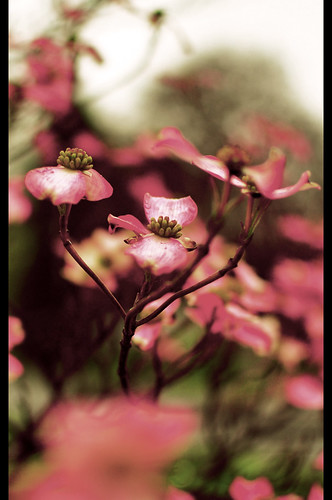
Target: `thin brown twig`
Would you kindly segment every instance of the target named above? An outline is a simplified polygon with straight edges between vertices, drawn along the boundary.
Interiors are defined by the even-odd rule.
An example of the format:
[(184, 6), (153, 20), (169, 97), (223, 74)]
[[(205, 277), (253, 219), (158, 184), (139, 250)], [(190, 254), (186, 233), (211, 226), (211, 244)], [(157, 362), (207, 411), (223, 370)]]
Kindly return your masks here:
[(104, 293), (111, 299), (112, 303), (121, 315), (124, 319), (126, 316), (126, 312), (122, 306), (113, 294), (99, 277), (86, 263), (80, 256), (72, 244), (69, 237), (68, 225), (68, 221), (69, 215), (71, 209), (71, 205), (67, 203), (64, 213), (60, 212), (59, 224), (60, 230), (60, 237), (64, 246), (67, 251), (80, 266), (95, 282)]

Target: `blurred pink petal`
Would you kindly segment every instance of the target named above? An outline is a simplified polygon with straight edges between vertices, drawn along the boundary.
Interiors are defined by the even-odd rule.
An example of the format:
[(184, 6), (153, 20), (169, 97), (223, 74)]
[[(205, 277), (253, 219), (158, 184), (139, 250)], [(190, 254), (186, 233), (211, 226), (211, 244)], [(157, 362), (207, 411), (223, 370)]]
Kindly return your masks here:
[(306, 409), (319, 410), (323, 408), (323, 385), (321, 379), (315, 376), (307, 374), (289, 377), (285, 380), (285, 397), (288, 403), (299, 408)]
[(252, 314), (236, 304), (232, 303), (228, 303), (225, 308), (228, 314), (227, 325), (224, 331), (224, 335), (228, 338), (237, 342), (242, 345), (252, 348), (257, 355), (264, 355), (270, 353), (271, 350), (278, 335), (278, 326), (274, 319), (266, 317), (260, 317)]
[(32, 204), (24, 192), (25, 188), (24, 183), (24, 178), (20, 176), (10, 177), (9, 182), (8, 204), (9, 212), (9, 223), (22, 223), (28, 219), (32, 212)]
[(216, 334), (222, 334), (227, 318), (226, 310), (223, 302), (218, 295), (211, 293), (199, 293), (195, 301), (194, 307), (188, 307), (186, 310), (186, 315), (202, 326), (209, 325), (210, 332)]
[(298, 161), (308, 161), (312, 153), (312, 147), (306, 135), (289, 124), (279, 121), (273, 121), (260, 114), (254, 114), (237, 126), (235, 132), (231, 135), (230, 142), (240, 144), (249, 152), (254, 155), (263, 155), (272, 145), (288, 150)]
[(45, 37), (34, 40), (31, 44), (31, 51), (27, 57), (27, 61), (29, 72), (29, 77), (23, 87), (24, 98), (37, 102), (47, 110), (55, 114), (65, 114), (70, 111), (72, 98), (73, 84), (73, 60), (70, 54), (66, 48), (55, 43), (49, 38)]
[(59, 166), (57, 167), (43, 167), (31, 170), (25, 175), (25, 184), (28, 190), (39, 200), (50, 199), (54, 205), (59, 205), (64, 203), (77, 204), (81, 199), (85, 198), (91, 201), (97, 201), (111, 196), (113, 192), (112, 186), (97, 172), (91, 169), (89, 171), (73, 170)]
[(134, 177), (133, 179), (129, 181), (128, 186), (129, 191), (133, 198), (137, 200), (137, 201), (142, 204), (144, 196), (147, 191), (154, 196), (164, 197), (168, 198), (172, 198), (173, 194), (166, 186), (160, 174), (153, 172), (138, 177)]
[(50, 130), (42, 130), (36, 135), (34, 139), (34, 143), (37, 148), (40, 155), (41, 155), (42, 163), (47, 165), (47, 164), (51, 163), (54, 158), (56, 158), (61, 147), (59, 144), (56, 134)]
[(101, 158), (105, 157), (108, 152), (107, 146), (99, 139), (90, 132), (88, 131), (83, 131), (76, 134), (73, 138), (73, 147), (81, 148), (84, 150), (89, 151), (89, 154), (94, 158)]
[(127, 146), (119, 148), (112, 148), (109, 152), (109, 156), (112, 161), (118, 165), (129, 166), (141, 166), (146, 159), (153, 158), (161, 158), (165, 156), (164, 151), (160, 150), (154, 149), (154, 145), (156, 141), (156, 137), (152, 134), (147, 132), (139, 135), (135, 142), (132, 146)]
[(70, 469), (84, 472), (88, 474), (103, 470), (102, 465), (110, 467), (120, 465), (152, 472), (162, 468), (186, 448), (192, 435), (196, 430), (198, 422), (195, 413), (186, 407), (166, 406), (155, 404), (150, 401), (133, 397), (129, 399), (120, 396), (102, 400), (77, 400), (60, 403), (49, 412), (42, 424), (39, 435), (46, 447), (47, 456), (54, 464), (65, 465)]
[(317, 483), (315, 484), (313, 484), (310, 490), (307, 500), (324, 500), (324, 491), (322, 487)]
[(303, 497), (301, 497), (295, 494), (291, 493), (289, 494), (275, 497), (275, 499), (273, 500), (303, 500)]
[(252, 480), (245, 479), (244, 477), (239, 476), (234, 479), (230, 486), (229, 491), (230, 495), (233, 500), (272, 500), (274, 497), (274, 491), (272, 486), (268, 479), (264, 477), (260, 477), (256, 479)]
[(324, 469), (324, 452), (322, 449), (321, 451), (317, 457), (316, 458), (313, 465), (315, 469), (322, 470)]
[(278, 221), (279, 229), (285, 237), (293, 241), (307, 244), (322, 251), (324, 242), (323, 239), (323, 222), (322, 220), (315, 222), (298, 215), (292, 215), (291, 214), (280, 217)]
[(153, 346), (160, 333), (162, 326), (162, 322), (157, 322), (155, 323), (145, 324), (141, 326), (137, 329), (133, 338), (133, 343), (141, 348), (142, 351), (150, 350)]
[(190, 196), (182, 198), (172, 198), (156, 197), (152, 196), (147, 192), (144, 197), (143, 204), (146, 216), (148, 221), (153, 217), (158, 219), (159, 216), (168, 216), (170, 220), (176, 220), (181, 226), (185, 226), (191, 223), (196, 218), (198, 210), (197, 206)]
[(172, 486), (171, 485), (168, 489), (166, 496), (164, 500), (195, 500), (193, 496), (190, 494), (184, 491), (178, 489)]

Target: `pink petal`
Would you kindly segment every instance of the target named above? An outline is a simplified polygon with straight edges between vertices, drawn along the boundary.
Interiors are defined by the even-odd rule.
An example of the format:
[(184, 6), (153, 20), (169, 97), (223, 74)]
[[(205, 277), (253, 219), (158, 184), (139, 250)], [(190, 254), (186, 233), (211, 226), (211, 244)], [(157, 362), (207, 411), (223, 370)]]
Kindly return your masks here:
[(105, 178), (94, 169), (89, 169), (91, 170), (80, 172), (87, 178), (85, 179), (86, 185), (86, 198), (90, 201), (96, 201), (107, 198), (111, 196), (113, 192), (113, 188)]
[(286, 162), (286, 156), (277, 148), (271, 148), (269, 154), (268, 159), (262, 164), (255, 166), (244, 167), (243, 172), (249, 176), (251, 180), (255, 183), (259, 191), (265, 196), (270, 195), (273, 191), (282, 187), (284, 171)]
[(134, 232), (138, 235), (144, 234), (148, 234), (149, 232), (145, 226), (135, 217), (129, 214), (118, 217), (109, 214), (108, 219), (107, 219), (110, 226), (109, 230), (111, 234), (115, 232), (116, 228), (119, 227), (126, 229), (132, 230)]
[(285, 396), (287, 401), (298, 408), (318, 410), (323, 408), (323, 385), (320, 378), (307, 374), (291, 377), (286, 380), (285, 387)]
[(186, 139), (184, 137), (178, 129), (174, 127), (167, 127), (162, 129), (159, 135), (161, 139), (155, 143), (153, 149), (165, 149), (170, 151), (181, 159), (190, 163), (196, 158), (201, 156), (200, 152), (196, 148), (195, 146)]
[(196, 218), (198, 210), (197, 206), (190, 196), (176, 199), (172, 198), (156, 197), (152, 196), (148, 193), (146, 193), (143, 201), (145, 213), (148, 220), (149, 220), (153, 217), (157, 219), (160, 216), (168, 216), (172, 220), (176, 220), (180, 225), (184, 226), (189, 224)]
[(82, 172), (59, 167), (41, 167), (28, 172), (25, 177), (25, 185), (32, 195), (41, 200), (49, 198), (54, 205), (59, 205), (63, 203), (77, 204), (85, 195), (86, 191), (86, 183), (85, 176)]
[(154, 149), (164, 149), (169, 151), (182, 160), (193, 164), (213, 176), (224, 181), (228, 180), (229, 176), (229, 171), (225, 164), (216, 157), (209, 155), (205, 156), (200, 153), (193, 144), (186, 140), (179, 130), (174, 127), (165, 127), (160, 133), (161, 140), (155, 144)]
[(10, 351), (15, 345), (22, 343), (25, 337), (25, 331), (24, 331), (22, 323), (20, 319), (14, 316), (9, 316), (8, 319), (8, 347)]
[(11, 354), (9, 354), (9, 360), (8, 358), (9, 366), (9, 381), (11, 382), (15, 380), (24, 373), (24, 368), (21, 362), (15, 357)]
[(284, 171), (286, 163), (286, 158), (282, 151), (277, 148), (271, 148), (268, 159), (260, 165), (247, 167), (243, 168), (243, 172), (248, 175), (250, 179), (254, 182), (259, 192), (268, 199), (281, 199), (292, 195), (301, 190), (313, 188), (320, 189), (320, 187), (315, 183), (309, 183), (310, 173), (309, 171), (304, 172), (296, 184), (286, 187), (282, 187)]
[(230, 486), (229, 491), (230, 495), (233, 500), (266, 500), (270, 499), (274, 497), (274, 493), (273, 488), (271, 484), (268, 479), (264, 477), (260, 477), (256, 479), (252, 480), (248, 480), (243, 477), (239, 476), (234, 479)]
[(313, 484), (310, 490), (307, 500), (324, 500), (324, 491), (321, 485), (317, 483)]
[(185, 265), (188, 254), (186, 249), (176, 240), (172, 238), (162, 238), (152, 234), (139, 239), (135, 242), (131, 244), (127, 252), (134, 256), (139, 266), (145, 268), (149, 268), (153, 274), (160, 275), (169, 273)]
[[(305, 171), (301, 176), (297, 183), (293, 185), (283, 188), (277, 189), (269, 195), (269, 199), (279, 199), (291, 196), (299, 191), (315, 188), (313, 189), (321, 189), (319, 185), (315, 183), (311, 183), (309, 180), (311, 175), (310, 171)], [(267, 195), (264, 196), (268, 197)]]

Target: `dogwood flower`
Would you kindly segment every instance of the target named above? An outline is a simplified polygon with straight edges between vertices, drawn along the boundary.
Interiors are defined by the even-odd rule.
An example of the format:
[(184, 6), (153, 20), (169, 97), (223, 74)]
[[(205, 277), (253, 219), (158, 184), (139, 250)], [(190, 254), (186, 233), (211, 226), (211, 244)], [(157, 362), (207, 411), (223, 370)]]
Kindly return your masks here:
[(137, 236), (126, 241), (130, 246), (127, 252), (133, 255), (139, 265), (144, 268), (150, 269), (153, 274), (158, 275), (169, 273), (181, 267), (187, 262), (187, 251), (196, 247), (195, 243), (189, 238), (183, 237), (181, 232), (183, 227), (189, 224), (196, 218), (198, 210), (196, 204), (190, 196), (176, 199), (176, 198), (155, 197), (146, 192), (143, 200), (143, 204), (146, 217), (149, 222), (146, 227), (135, 217), (129, 214), (118, 217), (111, 214), (108, 217), (109, 229), (112, 234), (118, 226), (119, 227), (132, 230)]
[(261, 164), (254, 166), (248, 166), (248, 158), (242, 153), (239, 158), (239, 148), (233, 147), (233, 157), (237, 160), (238, 164), (234, 166), (234, 160), (229, 162), (229, 146), (226, 146), (227, 154), (225, 159), (225, 147), (218, 152), (217, 156), (203, 155), (198, 151), (196, 147), (185, 138), (177, 128), (173, 127), (165, 127), (160, 133), (160, 140), (156, 142), (154, 149), (159, 150), (169, 151), (180, 159), (193, 164), (202, 170), (223, 181), (228, 181), (233, 185), (240, 188), (244, 193), (260, 194), (271, 200), (284, 198), (292, 195), (301, 190), (313, 188), (320, 189), (319, 184), (308, 182), (311, 174), (309, 170), (303, 173), (295, 184), (287, 187), (283, 187), (283, 179), (286, 162), (286, 157), (280, 149), (273, 147), (270, 150), (267, 160)]
[(58, 166), (46, 166), (34, 169), (28, 172), (25, 177), (25, 184), (27, 189), (39, 200), (48, 199), (55, 205), (66, 204), (77, 204), (81, 199), (85, 198), (90, 201), (97, 201), (111, 196), (113, 192), (113, 188), (103, 176), (93, 169), (92, 161), (92, 157), (87, 155), (85, 151), (79, 148), (67, 148), (66, 151), (61, 151), (57, 160)]

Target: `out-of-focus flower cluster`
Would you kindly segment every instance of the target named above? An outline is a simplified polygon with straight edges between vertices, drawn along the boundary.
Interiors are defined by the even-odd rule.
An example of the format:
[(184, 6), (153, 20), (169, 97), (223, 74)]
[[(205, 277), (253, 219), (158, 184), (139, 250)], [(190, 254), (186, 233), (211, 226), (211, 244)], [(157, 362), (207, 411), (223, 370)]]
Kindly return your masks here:
[(10, 498), (14, 499), (43, 498), (57, 499), (73, 498), (103, 500), (111, 497), (120, 500), (135, 498), (139, 500), (176, 499), (188, 499), (193, 497), (166, 485), (165, 479), (165, 470), (188, 445), (197, 429), (198, 421), (194, 412), (184, 407), (162, 406), (140, 399), (127, 399), (120, 396), (103, 400), (77, 400), (60, 403), (50, 410), (41, 423), (38, 433), (44, 449), (42, 461), (32, 463), (22, 470), (14, 482)]

